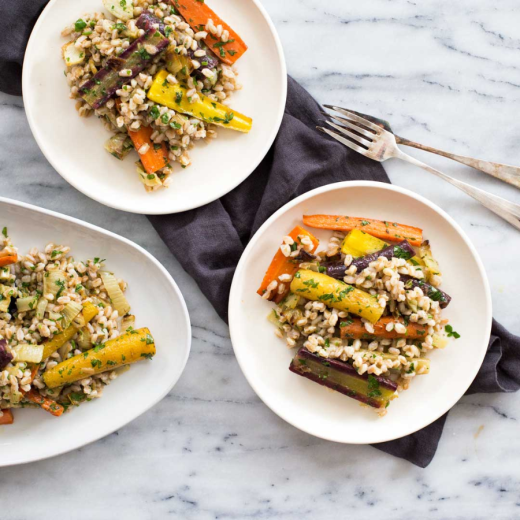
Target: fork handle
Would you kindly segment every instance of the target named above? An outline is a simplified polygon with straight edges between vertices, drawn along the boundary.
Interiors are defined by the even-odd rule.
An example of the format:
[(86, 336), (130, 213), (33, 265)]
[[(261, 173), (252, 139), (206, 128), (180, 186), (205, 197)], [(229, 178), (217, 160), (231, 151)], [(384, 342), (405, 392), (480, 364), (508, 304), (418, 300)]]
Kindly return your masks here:
[(511, 202), (501, 197), (492, 194), (451, 177), (432, 167), (398, 150), (394, 157), (401, 159), (424, 169), (455, 186), (478, 201), (494, 213), (508, 222), (516, 228), (520, 230), (520, 205)]
[(520, 167), (485, 161), (455, 154), (417, 143), (402, 137), (395, 135), (397, 144), (401, 144), (432, 153), (451, 159), (491, 175), (520, 189)]

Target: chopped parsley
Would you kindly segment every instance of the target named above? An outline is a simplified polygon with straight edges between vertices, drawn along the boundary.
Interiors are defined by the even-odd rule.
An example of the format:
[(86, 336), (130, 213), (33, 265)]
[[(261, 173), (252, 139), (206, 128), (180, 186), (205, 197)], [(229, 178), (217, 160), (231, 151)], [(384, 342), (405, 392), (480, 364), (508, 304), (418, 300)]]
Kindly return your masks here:
[(75, 23), (75, 31), (78, 32), (82, 32), (83, 30), (87, 25), (85, 21), (81, 19), (78, 19)]
[(150, 115), (154, 120), (160, 117), (160, 112), (157, 106), (155, 104), (150, 110)]
[(65, 289), (65, 282), (62, 280), (58, 280), (54, 283), (59, 287), (59, 289), (56, 295), (56, 300), (59, 298)]
[(2, 230), (2, 234), (6, 239), (8, 235), (7, 227), (4, 227)]
[(140, 48), (136, 53), (144, 60), (149, 60), (151, 57), (149, 53), (143, 48)]
[(315, 289), (316, 288), (319, 286), (319, 283), (314, 281), (314, 279), (312, 278), (308, 280), (303, 282), (303, 284), (307, 286)]
[(440, 302), (444, 302), (445, 300), (444, 294), (439, 290), (433, 287), (431, 287), (431, 288), (428, 292), (428, 296), (431, 300)]
[(379, 388), (380, 387), (379, 382), (376, 377), (375, 378), (372, 374), (368, 375), (368, 392), (367, 396), (371, 398), (374, 397), (380, 397), (382, 394)]
[(447, 331), (447, 336), (450, 337), (454, 337), (455, 339), (459, 339), (461, 336), (458, 332), (454, 331), (451, 325), (446, 325), (445, 328), (446, 333)]
[(394, 246), (393, 251), (393, 256), (397, 258), (405, 259), (406, 260), (410, 258), (411, 254), (399, 246)]

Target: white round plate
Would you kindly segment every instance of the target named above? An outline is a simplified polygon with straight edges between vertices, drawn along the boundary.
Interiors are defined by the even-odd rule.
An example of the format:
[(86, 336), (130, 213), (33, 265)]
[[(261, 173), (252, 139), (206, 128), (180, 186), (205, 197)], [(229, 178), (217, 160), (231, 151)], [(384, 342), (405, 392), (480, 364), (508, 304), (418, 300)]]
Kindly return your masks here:
[(49, 242), (71, 246), (71, 255), (79, 259), (98, 257), (106, 259), (105, 266), (128, 282), (127, 296), (136, 317), (136, 328), (148, 326), (156, 342), (157, 353), (151, 361), (139, 362), (105, 388), (103, 397), (84, 404), (57, 418), (40, 410), (30, 409), (14, 410), (15, 424), (0, 427), (0, 467), (39, 460), (67, 452), (99, 439), (122, 427), (148, 410), (166, 396), (182, 374), (190, 352), (191, 330), (187, 308), (179, 288), (164, 267), (144, 249), (122, 237), (73, 218), (0, 197), (0, 228), (7, 227), (11, 238), (22, 255), (35, 246), (41, 249)]
[[(316, 189), (297, 198), (283, 207), (264, 223), (247, 246), (235, 273), (231, 290), (229, 309), (230, 334), (235, 353), (243, 373), (259, 397), (279, 416), (294, 426), (315, 436), (342, 443), (363, 444), (384, 442), (410, 434), (428, 425), (445, 413), (460, 399), (478, 373), (487, 348), (492, 320), (490, 290), (483, 266), (474, 248), (459, 226), (442, 210), (419, 195), (392, 185), (362, 181), (337, 183)], [(295, 352), (287, 349), (284, 341), (276, 337), (272, 326), (265, 318), (275, 305), (260, 298), (256, 293), (267, 268), (283, 237), (297, 224), (302, 224), (302, 214), (328, 214), (349, 215), (402, 222), (422, 228), (426, 239), (431, 241), (433, 251), (440, 264), (443, 274), (443, 289), (454, 298), (443, 313), (462, 337), (449, 343), (446, 349), (431, 352), (431, 374), (416, 377), (408, 389), (392, 402), (385, 417), (381, 418), (371, 410), (341, 394), (333, 392), (289, 371), (288, 367)], [(321, 242), (326, 241), (332, 232), (313, 230)]]
[(60, 47), (68, 41), (60, 36), (62, 29), (86, 13), (104, 11), (101, 0), (51, 0), (36, 23), (27, 48), (23, 70), (23, 93), (25, 109), (32, 132), (44, 155), (61, 176), (82, 193), (103, 204), (124, 211), (143, 214), (171, 214), (199, 207), (215, 200), (229, 192), (248, 177), (266, 155), (280, 127), (285, 106), (287, 86), (286, 68), (282, 48), (274, 26), (258, 0), (208, 0), (208, 4), (241, 35), (249, 48), (237, 63), (243, 89), (233, 95), (230, 107), (253, 118), (253, 127), (249, 135), (219, 128), (217, 140), (211, 144), (197, 143), (190, 153), (192, 164), (184, 170), (176, 162), (170, 188), (147, 193), (138, 178), (135, 166), (137, 155), (134, 151), (123, 161), (118, 161), (104, 150), (103, 145), (110, 135), (96, 117), (80, 118), (75, 108), (75, 101), (70, 99)]

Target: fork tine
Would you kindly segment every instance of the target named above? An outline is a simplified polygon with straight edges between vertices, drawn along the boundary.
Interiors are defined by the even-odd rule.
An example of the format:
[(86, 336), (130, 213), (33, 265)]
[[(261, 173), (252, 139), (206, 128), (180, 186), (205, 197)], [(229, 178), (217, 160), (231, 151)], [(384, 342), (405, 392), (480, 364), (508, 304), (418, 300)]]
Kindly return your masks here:
[(328, 124), (345, 135), (349, 137), (354, 141), (367, 147), (369, 147), (372, 143), (372, 142), (362, 137), (351, 132), (343, 127), (332, 122), (327, 120), (326, 123)]
[(351, 141), (326, 128), (318, 126), (317, 129), (327, 134), (336, 140), (355, 151), (363, 155), (367, 156), (368, 150), (359, 146), (358, 146)]
[(340, 123), (350, 129), (358, 133), (373, 139), (377, 135), (372, 132), (361, 127), (355, 122), (342, 117), (337, 116), (329, 115), (329, 117)]
[(380, 127), (368, 120), (359, 116), (348, 110), (340, 107), (329, 105), (323, 105), (327, 108), (338, 112), (346, 116), (350, 119), (355, 121), (367, 127), (372, 129), (378, 133), (380, 133), (382, 129)]

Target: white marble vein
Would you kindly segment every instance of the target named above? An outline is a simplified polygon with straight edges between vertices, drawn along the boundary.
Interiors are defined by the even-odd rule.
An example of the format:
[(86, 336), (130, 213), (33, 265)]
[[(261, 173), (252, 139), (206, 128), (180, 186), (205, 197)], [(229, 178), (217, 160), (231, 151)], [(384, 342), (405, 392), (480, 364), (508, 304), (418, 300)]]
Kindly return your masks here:
[[(120, 519), (136, 520), (165, 518), (206, 519), (278, 518), (289, 519), (377, 518), (398, 519), (507, 519), (520, 517), (520, 442), (518, 434), (519, 395), (493, 395), (465, 397), (450, 414), (436, 458), (426, 471), (367, 447), (336, 445), (309, 436), (284, 423), (260, 402), (242, 376), (232, 352), (227, 330), (193, 282), (178, 265), (145, 218), (105, 208), (78, 193), (56, 174), (41, 154), (30, 133), (20, 98), (0, 96), (0, 194), (56, 210), (107, 228), (140, 243), (162, 261), (180, 285), (192, 316), (194, 340), (191, 359), (178, 385), (163, 402), (119, 432), (83, 449), (43, 462), (0, 470), (0, 518), (5, 519)], [(520, 106), (520, 10), (515, 0), (492, 2), (484, 0), (367, 0), (362, 2), (299, 0), (263, 0), (281, 35), (290, 72), (322, 102), (335, 103), (389, 119), (398, 133), (415, 140), (463, 154), (519, 164)], [(520, 334), (518, 296), (518, 233), (466, 196), (423, 171), (400, 163), (386, 164), (393, 182), (426, 196), (449, 212), (471, 237), (483, 259), (493, 289), (494, 315), (513, 331)], [(520, 202), (520, 194), (511, 187), (442, 158), (427, 156), (428, 162), (461, 179)]]

